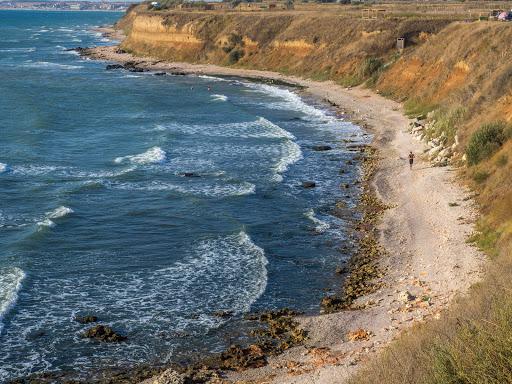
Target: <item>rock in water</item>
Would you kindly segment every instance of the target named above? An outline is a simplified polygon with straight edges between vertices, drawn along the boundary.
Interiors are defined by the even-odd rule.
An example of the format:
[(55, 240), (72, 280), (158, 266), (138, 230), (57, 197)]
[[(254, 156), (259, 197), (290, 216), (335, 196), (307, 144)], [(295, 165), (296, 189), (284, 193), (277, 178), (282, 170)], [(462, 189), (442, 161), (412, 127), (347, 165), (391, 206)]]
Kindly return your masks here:
[(332, 150), (332, 147), (328, 145), (316, 145), (318, 146), (314, 146), (311, 148), (315, 151), (327, 151)]
[(73, 319), (79, 323), (84, 324), (86, 324), (96, 322), (98, 321), (98, 318), (96, 316), (89, 315), (85, 316), (77, 316)]
[(201, 176), (197, 174), (192, 172), (185, 172), (180, 174), (181, 175), (185, 177), (199, 177)]
[(110, 70), (123, 69), (124, 67), (123, 65), (119, 64), (109, 64), (106, 66), (106, 70)]
[(302, 184), (303, 187), (306, 188), (312, 188), (316, 187), (316, 183), (312, 181), (304, 181)]
[(127, 339), (127, 337), (117, 334), (111, 327), (104, 325), (98, 325), (88, 329), (82, 335), (82, 337), (87, 338), (95, 339), (100, 341), (109, 342), (119, 342), (123, 341)]
[(233, 312), (231, 311), (220, 310), (213, 313), (213, 316), (221, 318), (228, 318), (232, 316), (233, 316)]

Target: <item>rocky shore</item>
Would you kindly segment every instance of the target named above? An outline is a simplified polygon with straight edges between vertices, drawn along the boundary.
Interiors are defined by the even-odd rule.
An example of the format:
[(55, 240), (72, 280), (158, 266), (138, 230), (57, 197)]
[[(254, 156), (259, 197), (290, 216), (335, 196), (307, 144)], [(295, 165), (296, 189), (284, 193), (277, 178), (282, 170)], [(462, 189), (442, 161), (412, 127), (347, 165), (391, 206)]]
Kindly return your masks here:
[[(475, 212), (468, 193), (455, 183), (453, 167), (431, 167), (430, 159), (435, 163), (444, 162), (443, 148), (437, 151), (442, 139), (437, 138), (436, 155), (410, 132), (420, 137), (417, 121), (411, 121), (404, 116), (400, 105), (363, 88), (347, 89), (331, 82), (319, 82), (271, 72), (182, 63), (169, 63), (149, 58), (135, 57), (114, 46), (78, 50), (87, 58), (110, 61), (109, 70), (152, 71), (156, 74), (186, 75), (201, 74), (220, 76), (236, 76), (274, 83), (292, 84), (338, 108), (344, 116), (372, 131), (374, 135), (373, 149), (364, 147), (364, 165), (362, 206), (363, 218), (357, 227), (365, 234), (359, 237), (359, 250), (348, 266), (341, 267), (337, 272), (347, 275), (341, 295), (327, 296), (322, 303), (324, 314), (316, 316), (294, 316), (289, 312), (279, 315), (260, 314), (258, 320), (265, 324), (259, 336), (270, 338), (264, 342), (246, 347), (233, 346), (220, 356), (220, 360), (194, 367), (189, 371), (173, 367), (156, 369), (154, 376), (143, 383), (311, 383), (342, 383), (362, 364), (376, 354), (403, 331), (420, 322), (440, 320), (443, 310), (455, 296), (466, 291), (469, 286), (479, 278), (484, 256), (464, 241), (472, 231)], [(409, 170), (406, 157), (409, 150), (417, 153), (419, 158), (413, 170)], [(113, 377), (104, 382), (132, 382), (138, 375), (132, 375), (132, 381), (117, 380)]]

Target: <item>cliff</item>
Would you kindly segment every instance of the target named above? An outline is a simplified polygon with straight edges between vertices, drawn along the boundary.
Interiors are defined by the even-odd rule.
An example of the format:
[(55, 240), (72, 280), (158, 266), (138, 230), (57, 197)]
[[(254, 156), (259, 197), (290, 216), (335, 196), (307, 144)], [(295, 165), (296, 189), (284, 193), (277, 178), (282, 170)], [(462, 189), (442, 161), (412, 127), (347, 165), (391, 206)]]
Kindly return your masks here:
[(251, 13), (165, 12), (149, 12), (136, 8), (120, 22), (121, 27), (126, 28), (128, 36), (121, 48), (138, 55), (155, 57), (172, 61), (184, 61), (196, 63), (208, 63), (248, 68), (279, 71), (283, 73), (298, 74), (316, 79), (333, 79), (343, 84), (352, 85), (371, 75), (387, 62), (397, 59), (395, 47), (397, 37), (405, 36), (411, 46), (420, 44), (423, 35), (435, 33), (448, 24), (448, 20), (426, 20), (398, 19), (364, 20), (326, 14), (311, 15), (300, 13)]

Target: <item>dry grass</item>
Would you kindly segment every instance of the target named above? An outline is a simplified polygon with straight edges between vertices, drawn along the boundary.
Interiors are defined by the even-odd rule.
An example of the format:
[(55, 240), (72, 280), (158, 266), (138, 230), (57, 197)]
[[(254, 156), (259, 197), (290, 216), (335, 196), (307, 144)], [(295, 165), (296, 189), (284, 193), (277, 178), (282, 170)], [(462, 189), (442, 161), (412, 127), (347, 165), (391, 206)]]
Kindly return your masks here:
[(351, 380), (350, 384), (501, 384), (512, 382), (512, 298), (512, 291), (509, 283), (512, 276), (512, 260), (505, 252), (495, 260), (484, 282), (473, 287), (468, 298), (461, 300), (442, 316), (439, 321), (434, 321), (415, 328), (404, 334), (387, 349), (378, 360), (372, 363), (360, 372), (358, 376)]

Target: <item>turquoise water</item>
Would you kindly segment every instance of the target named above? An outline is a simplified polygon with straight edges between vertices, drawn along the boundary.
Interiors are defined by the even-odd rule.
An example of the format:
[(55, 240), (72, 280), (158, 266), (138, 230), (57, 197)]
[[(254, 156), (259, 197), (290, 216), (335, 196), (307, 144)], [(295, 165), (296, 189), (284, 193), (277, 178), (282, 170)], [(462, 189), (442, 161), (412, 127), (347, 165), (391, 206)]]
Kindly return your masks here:
[[(95, 368), (170, 361), (184, 351), (219, 351), (230, 341), (227, 333), (245, 312), (286, 306), (315, 313), (325, 289), (340, 285), (332, 270), (350, 255), (342, 250), (349, 244), (348, 229), (354, 215), (341, 219), (330, 214), (338, 199), (353, 207), (359, 192), (356, 188), (340, 189), (340, 184), (351, 183), (358, 177), (357, 154), (346, 147), (351, 143), (367, 142), (364, 133), (356, 126), (337, 118), (327, 107), (299, 96), (293, 89), (250, 82), (241, 79), (192, 76), (155, 76), (151, 73), (105, 71), (106, 63), (83, 60), (66, 48), (112, 43), (90, 29), (116, 20), (120, 14), (76, 12), (0, 12), (0, 381), (40, 371)], [(74, 315), (93, 314), (128, 337), (126, 344), (101, 344), (79, 338), (85, 327), (73, 321)], [(219, 319), (212, 314), (219, 310), (234, 311), (234, 319)], [(315, 189), (303, 189), (300, 184), (307, 179), (318, 183)], [(331, 145), (334, 150), (322, 152), (312, 150), (313, 145)]]

